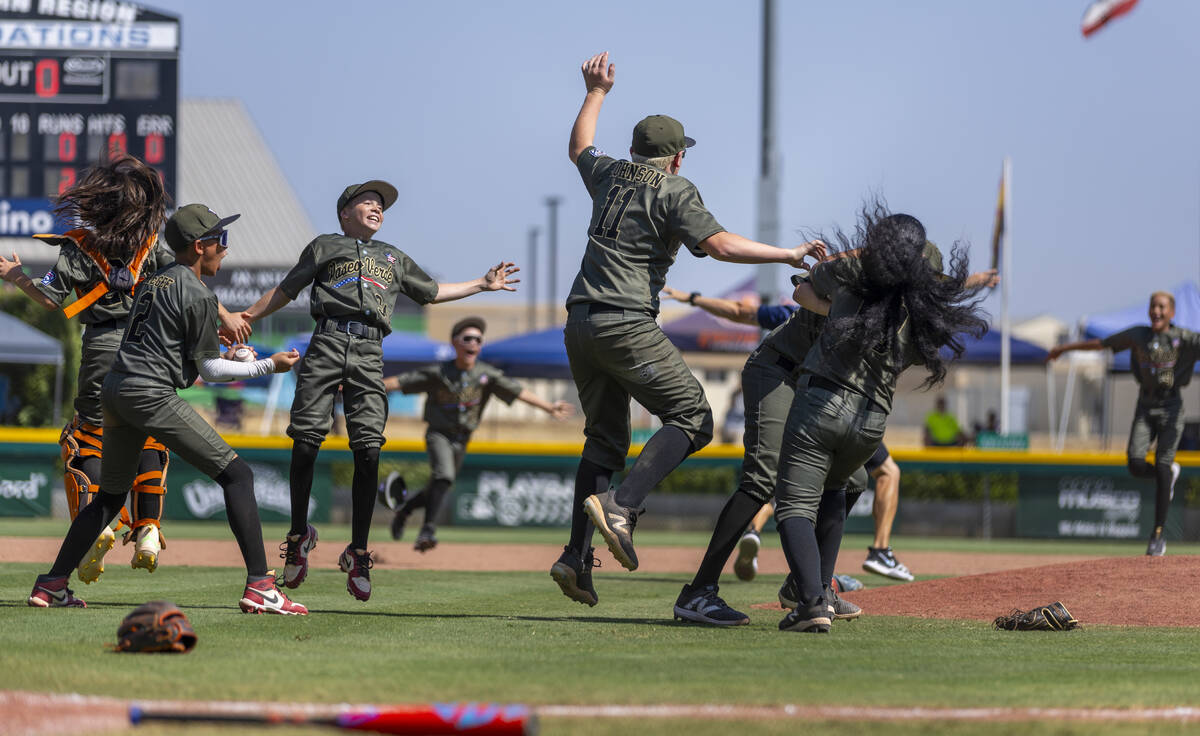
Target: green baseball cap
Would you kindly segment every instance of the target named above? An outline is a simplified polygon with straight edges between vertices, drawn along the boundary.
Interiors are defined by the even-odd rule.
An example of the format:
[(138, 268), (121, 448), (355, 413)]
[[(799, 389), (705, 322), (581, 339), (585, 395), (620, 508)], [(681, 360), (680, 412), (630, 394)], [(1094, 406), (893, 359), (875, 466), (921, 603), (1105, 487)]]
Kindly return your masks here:
[(670, 116), (662, 115), (652, 115), (642, 120), (634, 127), (631, 148), (633, 153), (650, 158), (672, 155), (695, 145), (696, 141), (685, 135), (682, 124)]
[(929, 262), (931, 266), (936, 272), (941, 273), (944, 267), (943, 257), (938, 247), (931, 241), (927, 240), (923, 250), (923, 257)]
[(177, 252), (185, 249), (194, 241), (209, 235), (218, 235), (231, 223), (239, 218), (240, 214), (221, 217), (204, 204), (188, 204), (178, 209), (168, 220), (165, 227), (165, 237), (170, 247)]
[(371, 180), (364, 183), (351, 185), (346, 188), (337, 200), (337, 213), (339, 217), (343, 208), (358, 195), (367, 191), (373, 191), (379, 194), (382, 199), (383, 210), (388, 209), (398, 198), (398, 191), (393, 185), (381, 180)]

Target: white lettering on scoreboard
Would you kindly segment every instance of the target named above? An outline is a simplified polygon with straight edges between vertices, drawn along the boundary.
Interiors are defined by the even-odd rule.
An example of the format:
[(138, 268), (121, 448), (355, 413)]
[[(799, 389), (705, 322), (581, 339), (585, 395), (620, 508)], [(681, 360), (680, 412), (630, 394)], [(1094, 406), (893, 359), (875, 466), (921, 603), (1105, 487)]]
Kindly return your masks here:
[(131, 23), (125, 25), (62, 21), (16, 20), (0, 21), (0, 48), (12, 49), (59, 50), (78, 50), (177, 51), (179, 45), (178, 24), (157, 22)]

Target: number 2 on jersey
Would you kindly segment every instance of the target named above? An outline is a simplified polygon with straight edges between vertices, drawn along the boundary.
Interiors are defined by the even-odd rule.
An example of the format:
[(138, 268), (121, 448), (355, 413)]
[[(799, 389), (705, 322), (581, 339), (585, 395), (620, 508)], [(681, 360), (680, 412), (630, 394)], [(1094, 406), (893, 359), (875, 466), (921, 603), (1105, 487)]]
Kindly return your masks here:
[(126, 329), (125, 339), (130, 342), (140, 343), (143, 338), (142, 326), (151, 311), (154, 299), (157, 292), (153, 289), (142, 289), (135, 300), (132, 310), (129, 323)]
[[(613, 186), (607, 193), (604, 207), (592, 232), (593, 236), (614, 239), (618, 237), (620, 224), (628, 206), (634, 195), (635, 191), (634, 187), (623, 188), (619, 186)], [(610, 211), (619, 198), (620, 205), (617, 211), (612, 217), (606, 228), (604, 223), (609, 220)]]

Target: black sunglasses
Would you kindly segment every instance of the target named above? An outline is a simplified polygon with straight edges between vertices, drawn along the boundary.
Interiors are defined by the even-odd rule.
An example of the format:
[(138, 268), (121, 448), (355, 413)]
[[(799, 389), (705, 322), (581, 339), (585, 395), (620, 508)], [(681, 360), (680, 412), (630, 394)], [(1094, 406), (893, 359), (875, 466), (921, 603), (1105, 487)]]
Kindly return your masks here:
[(204, 242), (216, 241), (224, 248), (228, 248), (228, 231), (226, 230), (218, 234), (216, 234), (202, 238)]
[(462, 342), (467, 343), (482, 343), (482, 336), (476, 335), (466, 335), (459, 338)]

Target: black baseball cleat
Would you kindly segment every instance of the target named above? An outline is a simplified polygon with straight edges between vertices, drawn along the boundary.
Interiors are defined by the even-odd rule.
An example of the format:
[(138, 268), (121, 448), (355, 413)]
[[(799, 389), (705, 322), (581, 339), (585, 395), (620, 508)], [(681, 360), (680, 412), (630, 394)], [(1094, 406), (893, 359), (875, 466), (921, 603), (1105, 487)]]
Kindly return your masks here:
[(435, 532), (436, 528), (431, 524), (424, 524), (421, 529), (414, 543), (414, 550), (423, 553), (436, 547), (438, 543)]
[(684, 620), (720, 626), (731, 626), (748, 625), (750, 621), (747, 615), (731, 608), (718, 594), (719, 587), (715, 583), (695, 588), (689, 584), (685, 584), (674, 606), (674, 617), (679, 620)]
[(591, 571), (594, 566), (600, 566), (600, 562), (593, 557), (594, 548), (589, 547), (585, 555), (581, 556), (568, 545), (550, 570), (550, 574), (565, 596), (573, 600), (589, 606), (595, 606), (599, 600), (593, 585)]
[(861, 608), (855, 604), (842, 598), (833, 586), (825, 586), (825, 596), (827, 609), (831, 617), (835, 620), (851, 620), (861, 616), (862, 612)]
[(1165, 555), (1166, 546), (1161, 527), (1157, 527), (1149, 540), (1146, 555), (1151, 556), (1160, 557)]
[(380, 484), (378, 491), (378, 501), (392, 511), (398, 510), (406, 500), (408, 495), (405, 480), (397, 471), (390, 472), (384, 482)]
[(779, 631), (818, 633), (829, 633), (831, 624), (831, 619), (826, 602), (820, 598), (814, 605), (803, 607), (799, 607), (789, 612), (779, 624)]
[(789, 574), (778, 592), (778, 599), (781, 607), (785, 609), (794, 609), (798, 607), (799, 603), (799, 594), (795, 579), (791, 574)]
[(606, 492), (589, 496), (584, 502), (584, 510), (603, 537), (615, 559), (628, 570), (635, 571), (639, 565), (632, 539), (632, 534), (641, 512), (637, 510), (618, 505), (615, 501), (613, 491)]

